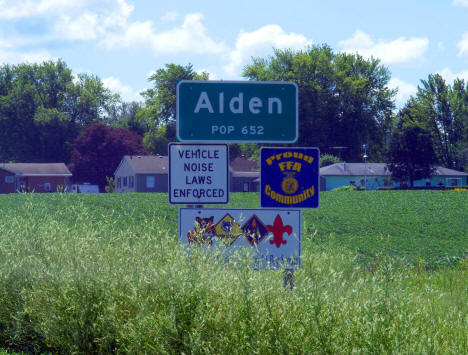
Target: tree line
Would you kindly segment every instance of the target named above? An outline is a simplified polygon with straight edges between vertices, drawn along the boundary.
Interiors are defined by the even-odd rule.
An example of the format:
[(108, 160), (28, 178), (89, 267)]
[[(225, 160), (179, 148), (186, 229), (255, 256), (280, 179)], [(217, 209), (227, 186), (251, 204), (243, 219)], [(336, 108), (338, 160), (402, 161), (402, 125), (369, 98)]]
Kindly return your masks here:
[[(363, 162), (363, 145), (367, 145), (368, 162), (388, 162), (395, 176), (405, 179), (415, 179), (431, 173), (431, 167), (437, 164), (450, 168), (468, 171), (468, 84), (459, 78), (448, 84), (439, 74), (432, 74), (420, 82), (417, 92), (400, 110), (395, 108), (395, 90), (389, 88), (390, 72), (377, 58), (365, 59), (357, 54), (336, 53), (327, 45), (309, 47), (303, 50), (275, 50), (272, 56), (254, 59), (243, 68), (242, 75), (246, 80), (297, 82), (299, 89), (299, 134), (298, 145), (318, 147), (322, 154), (349, 162)], [(167, 154), (167, 143), (175, 141), (176, 85), (179, 80), (209, 80), (208, 73), (195, 71), (192, 65), (167, 64), (149, 77), (150, 88), (142, 92), (144, 103), (126, 102), (106, 88), (97, 76), (89, 74), (73, 74), (64, 61), (60, 60), (34, 64), (4, 65), (0, 67), (0, 162), (66, 162), (79, 179), (102, 184), (106, 175), (111, 177), (122, 154)], [(243, 154), (250, 156), (258, 153), (260, 144), (230, 144), (230, 158)], [(97, 161), (110, 158), (109, 167), (105, 168)], [(99, 170), (100, 178), (85, 175), (94, 170)], [(115, 163), (114, 155), (120, 155)]]

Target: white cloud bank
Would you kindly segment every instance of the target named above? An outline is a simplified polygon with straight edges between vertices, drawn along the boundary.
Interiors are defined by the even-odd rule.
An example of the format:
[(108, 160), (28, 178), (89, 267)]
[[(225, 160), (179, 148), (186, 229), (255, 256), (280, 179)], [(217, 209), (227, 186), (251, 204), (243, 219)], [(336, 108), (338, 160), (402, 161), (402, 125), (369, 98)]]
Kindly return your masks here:
[(67, 12), (74, 11), (81, 8), (89, 3), (89, 1), (83, 0), (0, 0), (0, 19), (16, 19), (40, 16), (46, 15), (48, 16), (60, 14)]
[(462, 38), (457, 44), (457, 48), (459, 49), (458, 56), (460, 57), (464, 55), (468, 55), (468, 32), (467, 32), (463, 34)]
[(235, 48), (228, 55), (228, 64), (223, 68), (228, 75), (239, 75), (240, 71), (250, 58), (256, 56), (263, 56), (267, 53), (272, 53), (272, 48), (281, 49), (303, 49), (312, 43), (304, 35), (293, 33), (286, 33), (279, 25), (266, 25), (253, 32), (247, 32), (241, 31), (237, 38)]
[(374, 57), (380, 59), (383, 63), (388, 64), (405, 63), (413, 61), (418, 61), (422, 59), (429, 46), (429, 40), (426, 38), (411, 37), (411, 38), (400, 37), (393, 40), (387, 40), (379, 39), (375, 40), (368, 34), (361, 30), (357, 30), (352, 37), (339, 42), (338, 45), (343, 52), (352, 53), (357, 53), (366, 58)]
[(445, 80), (448, 84), (453, 84), (453, 82), (456, 78), (463, 79), (467, 84), (468, 82), (468, 69), (464, 71), (457, 73), (453, 73), (451, 69), (449, 68), (444, 68), (444, 69), (438, 72)]
[(142, 102), (143, 100), (142, 96), (137, 92), (134, 91), (130, 86), (123, 84), (119, 78), (111, 77), (113, 76), (102, 79), (102, 81), (104, 86), (113, 92), (118, 93), (124, 101), (128, 102), (135, 101)]
[(456, 5), (461, 6), (468, 7), (468, 0), (453, 0), (452, 3), (452, 5)]
[(398, 91), (395, 100), (396, 107), (399, 108), (403, 107), (410, 97), (415, 95), (417, 91), (417, 87), (398, 78), (392, 78), (389, 82), (388, 87), (391, 89), (397, 89)]

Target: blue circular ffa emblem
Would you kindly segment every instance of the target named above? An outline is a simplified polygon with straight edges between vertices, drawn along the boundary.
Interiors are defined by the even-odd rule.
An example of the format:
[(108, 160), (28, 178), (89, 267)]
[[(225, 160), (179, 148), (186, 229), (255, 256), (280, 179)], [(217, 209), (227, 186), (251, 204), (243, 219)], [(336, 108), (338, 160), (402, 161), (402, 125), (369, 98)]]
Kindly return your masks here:
[(317, 208), (319, 200), (319, 152), (318, 148), (273, 148), (263, 147), (261, 150), (261, 184), (260, 189), (261, 203), (261, 207), (276, 207), (289, 208), (293, 207), (304, 208)]

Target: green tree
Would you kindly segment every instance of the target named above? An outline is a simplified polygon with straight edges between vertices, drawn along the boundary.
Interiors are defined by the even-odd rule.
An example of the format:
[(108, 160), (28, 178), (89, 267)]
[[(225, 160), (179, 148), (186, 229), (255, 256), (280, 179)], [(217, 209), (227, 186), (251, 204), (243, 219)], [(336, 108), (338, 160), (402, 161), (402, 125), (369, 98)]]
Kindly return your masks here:
[(440, 74), (430, 74), (427, 80), (421, 80), (421, 84), (414, 99), (414, 110), (416, 119), (420, 122), (430, 131), (438, 163), (447, 167), (454, 168), (461, 168), (463, 165), (463, 153), (468, 144), (468, 83), (466, 86), (463, 80), (457, 79), (453, 82), (453, 85), (448, 85)]
[(148, 122), (148, 131), (145, 135), (144, 141), (147, 148), (151, 153), (158, 153), (152, 149), (160, 150), (160, 147), (168, 142), (175, 141), (175, 130), (161, 128), (164, 126), (175, 123), (176, 113), (176, 90), (177, 82), (181, 80), (208, 80), (209, 76), (207, 72), (195, 73), (191, 64), (184, 66), (173, 64), (166, 64), (164, 68), (158, 69), (149, 79), (153, 86), (152, 88), (146, 90), (142, 94), (145, 99), (145, 106), (136, 114), (136, 120)]
[(137, 114), (143, 107), (143, 103), (132, 101), (134, 102), (122, 102), (116, 113), (115, 111), (115, 127), (123, 128), (128, 129), (142, 136), (149, 130), (149, 125), (147, 120), (137, 118)]
[(342, 161), (340, 158), (334, 155), (330, 154), (322, 154), (324, 155), (320, 155), (320, 167), (331, 165), (337, 163), (341, 163)]
[(404, 182), (409, 181), (412, 188), (414, 185), (414, 181), (420, 179), (430, 177), (433, 173), (435, 164), (437, 160), (434, 150), (430, 132), (419, 122), (412, 117), (413, 107), (411, 102), (399, 113), (399, 121), (397, 127), (393, 132), (391, 137), (389, 153), (389, 163), (388, 165), (394, 179)]
[(242, 75), (250, 80), (291, 81), (296, 82), (299, 87), (299, 146), (318, 146), (322, 153), (331, 153), (330, 146), (348, 146), (342, 157), (348, 161), (360, 161), (361, 145), (368, 142), (372, 147), (371, 159), (378, 160), (384, 154), (385, 140), (392, 123), (395, 91), (388, 88), (389, 72), (377, 59), (364, 60), (361, 56), (341, 53), (334, 53), (330, 47), (324, 46), (314, 46), (302, 51), (282, 50), (275, 50), (274, 55), (267, 59), (255, 58), (252, 64), (245, 67)]
[(61, 161), (68, 162), (71, 154), (73, 142), (83, 126), (92, 122), (109, 122), (110, 113), (119, 102), (118, 96), (110, 93), (96, 76), (81, 74), (74, 81), (71, 71), (62, 60), (33, 64), (5, 65), (0, 67), (0, 159), (10, 161), (38, 162), (43, 161)]
[(115, 171), (124, 155), (145, 155), (146, 151), (143, 146), (142, 141), (142, 137), (131, 131), (120, 128), (113, 128), (101, 123), (93, 123), (83, 129), (81, 133), (74, 142), (73, 146), (74, 148), (69, 167), (75, 181), (88, 182), (99, 185), (102, 190), (109, 182), (107, 177), (112, 177)]

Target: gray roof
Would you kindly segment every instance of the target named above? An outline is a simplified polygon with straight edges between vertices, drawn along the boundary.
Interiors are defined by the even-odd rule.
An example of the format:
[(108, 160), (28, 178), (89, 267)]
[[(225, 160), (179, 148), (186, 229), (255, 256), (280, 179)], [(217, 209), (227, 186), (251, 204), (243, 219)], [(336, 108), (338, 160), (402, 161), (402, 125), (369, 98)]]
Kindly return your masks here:
[(69, 170), (64, 163), (1, 163), (0, 167), (17, 175), (24, 176), (73, 176)]
[(436, 167), (436, 171), (435, 171), (434, 175), (443, 176), (468, 176), (468, 173), (463, 172), (452, 169), (447, 168), (443, 167)]
[(169, 161), (168, 156), (162, 156), (158, 155), (154, 156), (129, 156), (127, 155), (123, 157), (126, 159), (133, 170), (138, 174), (168, 174), (169, 168)]
[(260, 172), (258, 171), (232, 171), (232, 177), (236, 177), (251, 178), (257, 178), (260, 176)]
[[(389, 176), (392, 174), (388, 168), (386, 163), (336, 163), (331, 165), (320, 168), (320, 175), (323, 176)], [(468, 176), (468, 173), (466, 173), (442, 167), (435, 167), (434, 175), (439, 176)]]

